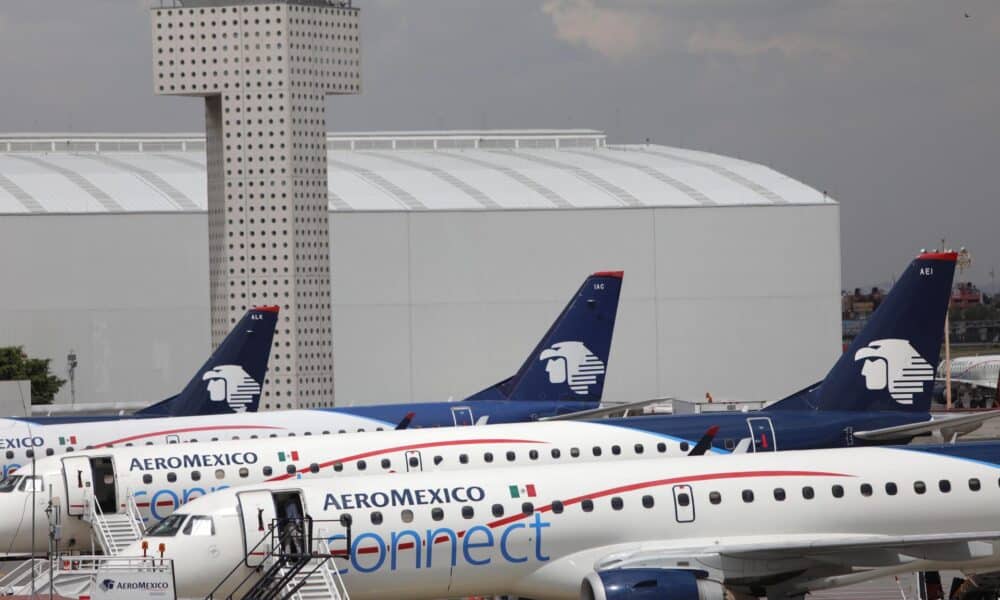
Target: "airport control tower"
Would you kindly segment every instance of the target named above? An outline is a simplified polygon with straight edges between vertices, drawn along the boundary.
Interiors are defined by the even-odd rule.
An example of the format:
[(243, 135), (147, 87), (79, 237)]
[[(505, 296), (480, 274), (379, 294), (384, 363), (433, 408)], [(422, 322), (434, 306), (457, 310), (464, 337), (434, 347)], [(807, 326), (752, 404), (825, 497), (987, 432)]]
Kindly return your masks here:
[(326, 94), (360, 94), (360, 13), (349, 1), (313, 0), (164, 0), (152, 12), (154, 93), (204, 97), (207, 140), (207, 169), (212, 342), (217, 345), (250, 305), (280, 305), (281, 311), (260, 409), (332, 406), (334, 394), (331, 324), (325, 99)]

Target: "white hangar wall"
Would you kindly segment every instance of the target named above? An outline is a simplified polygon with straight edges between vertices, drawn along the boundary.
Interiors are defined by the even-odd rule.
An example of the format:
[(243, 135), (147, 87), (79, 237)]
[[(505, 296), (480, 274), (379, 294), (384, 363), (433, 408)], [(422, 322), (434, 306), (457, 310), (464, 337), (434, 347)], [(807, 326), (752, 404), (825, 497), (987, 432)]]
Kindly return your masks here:
[[(332, 287), (336, 391), (339, 405), (459, 398), (512, 373), (587, 274), (595, 270), (624, 269), (625, 279), (606, 390), (609, 398), (622, 401), (667, 394), (696, 399), (710, 390), (716, 398), (772, 399), (818, 379), (839, 353), (839, 206), (827, 205), (690, 208), (397, 212), (331, 212)], [(0, 220), (0, 238), (10, 259), (0, 263), (0, 279), (8, 283), (0, 309), (0, 344), (24, 344), (30, 353), (53, 359), (53, 370), (65, 377), (65, 356), (71, 348), (78, 353), (77, 401), (129, 402), (160, 399), (176, 392), (210, 351), (206, 225), (204, 213), (113, 214), (5, 216)], [(56, 400), (69, 402), (68, 384)]]

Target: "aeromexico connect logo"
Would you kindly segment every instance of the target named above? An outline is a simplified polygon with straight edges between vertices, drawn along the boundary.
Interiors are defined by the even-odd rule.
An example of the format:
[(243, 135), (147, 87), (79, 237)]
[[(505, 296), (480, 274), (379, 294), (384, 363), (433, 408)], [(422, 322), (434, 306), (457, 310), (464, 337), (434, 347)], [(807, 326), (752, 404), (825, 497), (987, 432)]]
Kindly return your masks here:
[(261, 387), (240, 365), (219, 365), (204, 373), (202, 380), (208, 381), (207, 390), (212, 401), (225, 401), (234, 412), (245, 412), (247, 408), (261, 392)]
[(566, 341), (557, 343), (544, 350), (539, 356), (539, 360), (547, 361), (545, 369), (549, 376), (550, 383), (556, 384), (567, 383), (571, 390), (578, 395), (585, 395), (589, 393), (589, 387), (597, 383), (597, 377), (605, 373), (605, 363), (581, 342), (577, 341)]
[(100, 586), (103, 591), (109, 591), (114, 590), (115, 584), (114, 580), (110, 579), (105, 579), (101, 581)]
[(864, 360), (861, 373), (865, 377), (867, 390), (888, 390), (891, 396), (898, 404), (913, 404), (913, 395), (924, 391), (924, 383), (934, 380), (934, 371), (932, 367), (906, 339), (883, 339), (870, 342), (867, 346), (858, 350), (853, 358), (857, 361)]

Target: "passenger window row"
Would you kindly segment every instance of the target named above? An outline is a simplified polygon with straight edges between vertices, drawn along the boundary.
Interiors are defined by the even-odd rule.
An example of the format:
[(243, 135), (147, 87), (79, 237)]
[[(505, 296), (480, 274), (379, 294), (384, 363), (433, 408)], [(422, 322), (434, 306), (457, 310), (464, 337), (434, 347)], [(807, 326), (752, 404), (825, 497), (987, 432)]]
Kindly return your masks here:
[[(858, 487), (859, 492), (862, 497), (871, 497), (875, 495), (875, 490), (873, 485), (869, 483), (861, 483)], [(884, 493), (888, 496), (896, 496), (899, 492), (899, 486), (894, 482), (886, 482), (883, 487)], [(782, 502), (789, 498), (785, 488), (775, 487), (772, 493), (775, 501)], [(951, 493), (953, 484), (947, 479), (942, 479), (937, 482), (937, 487), (940, 493)], [(802, 486), (801, 492), (802, 499), (811, 500), (816, 497), (816, 491), (813, 486)], [(830, 487), (832, 498), (845, 498), (845, 489), (843, 485), (835, 484)], [(982, 488), (981, 481), (977, 478), (970, 478), (967, 482), (968, 489), (973, 492), (979, 492)], [(926, 493), (928, 488), (924, 481), (914, 481), (913, 490), (915, 494), (922, 495)], [(754, 490), (745, 489), (741, 491), (741, 498), (744, 503), (752, 503), (755, 499)], [(708, 496), (710, 504), (717, 505), (722, 503), (722, 494), (717, 491), (710, 491)], [(1000, 478), (997, 483), (1000, 485)]]

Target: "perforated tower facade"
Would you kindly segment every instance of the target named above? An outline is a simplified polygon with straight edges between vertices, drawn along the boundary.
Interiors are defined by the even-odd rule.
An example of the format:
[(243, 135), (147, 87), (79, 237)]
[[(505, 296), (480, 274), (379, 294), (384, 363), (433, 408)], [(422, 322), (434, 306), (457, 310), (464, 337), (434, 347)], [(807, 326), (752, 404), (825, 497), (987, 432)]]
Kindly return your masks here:
[(325, 95), (360, 93), (359, 11), (348, 3), (317, 0), (254, 1), (182, 0), (180, 6), (152, 9), (154, 85), (155, 94), (201, 96), (205, 101), (212, 340), (217, 345), (249, 306), (277, 304), (281, 309), (261, 409), (332, 406), (334, 395), (331, 323)]

